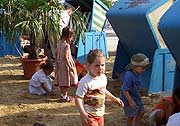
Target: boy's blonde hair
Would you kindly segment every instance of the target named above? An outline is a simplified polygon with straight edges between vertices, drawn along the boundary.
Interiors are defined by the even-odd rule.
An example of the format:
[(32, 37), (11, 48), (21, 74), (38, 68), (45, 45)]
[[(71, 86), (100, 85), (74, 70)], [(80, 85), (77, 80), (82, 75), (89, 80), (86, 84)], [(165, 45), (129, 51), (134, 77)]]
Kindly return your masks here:
[(97, 57), (104, 57), (105, 59), (104, 52), (103, 54), (102, 50), (96, 49), (92, 50), (91, 49), (87, 56), (87, 61), (86, 62), (90, 64), (92, 64)]

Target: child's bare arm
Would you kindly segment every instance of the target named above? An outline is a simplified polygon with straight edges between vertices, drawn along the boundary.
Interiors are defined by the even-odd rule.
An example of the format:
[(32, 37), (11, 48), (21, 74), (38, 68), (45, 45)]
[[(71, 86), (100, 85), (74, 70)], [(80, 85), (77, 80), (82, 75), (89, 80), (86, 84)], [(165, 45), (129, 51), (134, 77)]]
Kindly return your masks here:
[(42, 84), (41, 82), (41, 86), (48, 94), (49, 92), (49, 91), (43, 82)]
[(116, 103), (121, 107), (124, 107), (124, 103), (121, 101), (123, 100), (121, 100), (118, 98), (117, 98), (113, 95), (106, 89), (106, 93), (105, 91), (106, 97), (110, 99)]
[(131, 108), (135, 108), (136, 107), (136, 103), (135, 102), (130, 95), (128, 91), (123, 91), (123, 93), (127, 99), (129, 104)]
[(70, 70), (74, 72), (74, 68), (72, 67), (71, 67), (69, 59), (69, 55), (68, 55), (70, 50), (70, 46), (68, 44), (65, 49), (65, 59), (68, 66)]
[(75, 103), (81, 115), (84, 115), (82, 114), (86, 115), (86, 113), (83, 106), (83, 99), (77, 96), (75, 98)]
[(75, 103), (79, 111), (82, 121), (84, 125), (87, 125), (89, 120), (88, 116), (88, 112), (87, 114), (83, 106), (83, 99), (77, 96), (75, 98)]

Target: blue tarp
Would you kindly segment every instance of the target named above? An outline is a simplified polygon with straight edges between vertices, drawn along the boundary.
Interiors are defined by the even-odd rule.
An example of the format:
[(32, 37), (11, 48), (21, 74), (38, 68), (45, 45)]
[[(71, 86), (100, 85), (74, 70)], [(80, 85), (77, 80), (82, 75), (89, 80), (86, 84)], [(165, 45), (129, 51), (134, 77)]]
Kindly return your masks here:
[(21, 53), (22, 55), (22, 48), (20, 46), (19, 38), (18, 35), (14, 43), (10, 43), (10, 42), (6, 40), (5, 32), (3, 35), (3, 32), (0, 32), (0, 57), (2, 57), (6, 55), (20, 56)]
[[(150, 62), (153, 62), (154, 55), (156, 50), (160, 48), (161, 48), (159, 40), (157, 38), (155, 31), (152, 26), (151, 22), (148, 16), (148, 14), (149, 14), (167, 2), (169, 1), (167, 0), (153, 0), (137, 1), (121, 0), (116, 3), (107, 13), (107, 17), (115, 32), (119, 39), (116, 55), (115, 61), (112, 78), (117, 78), (120, 73), (124, 72), (125, 69), (124, 69), (126, 65), (130, 62), (130, 59), (133, 54), (141, 52), (148, 56), (150, 60)], [(152, 69), (148, 69), (143, 73), (142, 78), (143, 82), (145, 85), (145, 87), (149, 88), (150, 81)]]
[(160, 21), (159, 26), (159, 30), (165, 41), (165, 42), (173, 56), (176, 62), (177, 68), (176, 67), (175, 80), (174, 87), (180, 87), (180, 47), (180, 16), (179, 12), (180, 4), (180, 0), (176, 0), (174, 3), (163, 16)]

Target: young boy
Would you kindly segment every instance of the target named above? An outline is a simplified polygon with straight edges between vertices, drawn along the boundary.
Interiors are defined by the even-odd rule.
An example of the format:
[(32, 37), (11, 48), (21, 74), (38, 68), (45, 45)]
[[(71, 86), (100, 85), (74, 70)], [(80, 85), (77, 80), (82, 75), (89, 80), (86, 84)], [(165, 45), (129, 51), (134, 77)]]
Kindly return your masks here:
[(131, 63), (129, 63), (126, 67), (127, 71), (126, 71), (123, 79), (123, 83), (121, 88), (120, 97), (124, 103), (124, 110), (125, 114), (127, 117), (127, 126), (140, 126), (140, 124), (139, 124), (144, 114), (144, 107), (140, 94), (140, 90), (142, 86), (142, 83), (140, 78), (140, 74), (144, 72), (147, 66), (148, 68), (149, 64), (149, 60), (146, 55), (145, 55), (141, 53), (136, 53), (138, 54), (134, 54), (131, 59)]
[(117, 98), (109, 92), (106, 88), (107, 82), (107, 78), (105, 74), (105, 57), (102, 51), (98, 50), (99, 49), (94, 49), (89, 52), (87, 58), (87, 67), (88, 73), (80, 80), (76, 93), (75, 102), (77, 107), (79, 111), (82, 122), (82, 126), (104, 126), (105, 103), (105, 97), (109, 98), (111, 100), (116, 103), (120, 106), (123, 107), (124, 105), (122, 101), (118, 98)]

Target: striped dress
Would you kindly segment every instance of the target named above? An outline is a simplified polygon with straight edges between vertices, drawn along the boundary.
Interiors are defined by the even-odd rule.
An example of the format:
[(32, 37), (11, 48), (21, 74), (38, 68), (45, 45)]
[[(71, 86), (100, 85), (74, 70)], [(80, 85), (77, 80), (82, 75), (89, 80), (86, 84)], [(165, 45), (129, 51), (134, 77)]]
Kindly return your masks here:
[[(68, 43), (64, 42), (60, 42), (57, 47), (57, 51), (56, 66), (56, 70), (57, 82), (59, 85), (60, 86), (71, 87), (69, 86), (74, 85), (78, 83), (78, 78), (75, 64), (73, 59), (71, 55), (70, 45)], [(73, 66), (75, 70), (75, 72), (70, 71), (69, 67), (66, 62), (65, 57), (65, 51), (66, 53), (65, 49), (67, 46), (68, 59), (72, 68)]]

